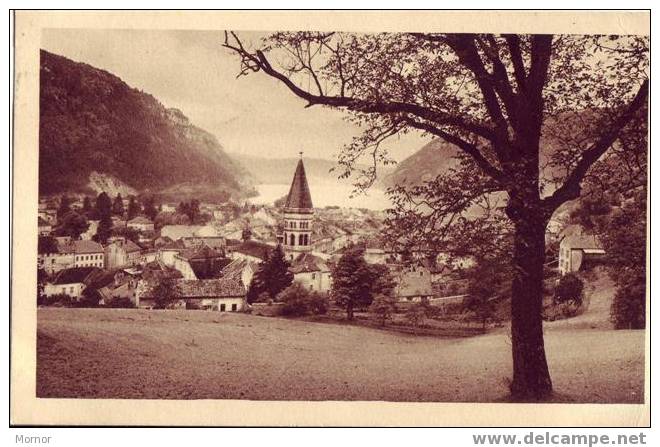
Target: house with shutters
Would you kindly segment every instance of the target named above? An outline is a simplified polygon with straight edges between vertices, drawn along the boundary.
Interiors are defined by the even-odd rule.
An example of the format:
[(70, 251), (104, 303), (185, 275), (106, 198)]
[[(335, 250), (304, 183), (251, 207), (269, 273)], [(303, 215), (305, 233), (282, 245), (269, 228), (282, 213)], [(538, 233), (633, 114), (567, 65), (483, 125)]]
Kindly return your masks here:
[(102, 245), (94, 241), (88, 240), (75, 240), (70, 242), (66, 250), (70, 250), (74, 255), (74, 267), (93, 267), (104, 268), (105, 264), (104, 253), (104, 249)]

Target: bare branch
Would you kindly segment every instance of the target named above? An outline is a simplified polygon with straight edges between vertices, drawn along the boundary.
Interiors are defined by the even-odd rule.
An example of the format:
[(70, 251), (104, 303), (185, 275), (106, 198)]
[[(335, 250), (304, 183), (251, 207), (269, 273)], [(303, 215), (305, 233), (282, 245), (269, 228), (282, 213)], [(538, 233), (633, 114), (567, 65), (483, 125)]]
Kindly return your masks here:
[(620, 132), (631, 120), (637, 111), (643, 106), (647, 99), (649, 86), (647, 80), (645, 80), (638, 91), (634, 98), (619, 117), (608, 127), (606, 132), (584, 152), (581, 158), (573, 170), (567, 177), (562, 186), (557, 189), (551, 196), (543, 199), (544, 207), (551, 212), (563, 203), (576, 198), (580, 196), (580, 185), (585, 175), (591, 166), (607, 151), (617, 138)]

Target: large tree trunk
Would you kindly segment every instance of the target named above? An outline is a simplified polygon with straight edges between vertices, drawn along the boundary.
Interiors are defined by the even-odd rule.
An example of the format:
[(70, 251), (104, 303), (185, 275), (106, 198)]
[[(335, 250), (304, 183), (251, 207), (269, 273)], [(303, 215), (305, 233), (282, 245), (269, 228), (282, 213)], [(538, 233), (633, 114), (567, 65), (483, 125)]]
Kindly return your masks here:
[(543, 269), (545, 253), (545, 233), (546, 221), (542, 216), (524, 213), (528, 215), (514, 219), (515, 229), (514, 254), (513, 265), (515, 270), (512, 287), (511, 309), (512, 313), (511, 328), (513, 363), (513, 379), (511, 385), (512, 398), (521, 400), (542, 399), (551, 394), (552, 386), (545, 354), (542, 323)]
[(347, 305), (347, 320), (353, 320), (354, 314), (353, 304), (350, 301)]

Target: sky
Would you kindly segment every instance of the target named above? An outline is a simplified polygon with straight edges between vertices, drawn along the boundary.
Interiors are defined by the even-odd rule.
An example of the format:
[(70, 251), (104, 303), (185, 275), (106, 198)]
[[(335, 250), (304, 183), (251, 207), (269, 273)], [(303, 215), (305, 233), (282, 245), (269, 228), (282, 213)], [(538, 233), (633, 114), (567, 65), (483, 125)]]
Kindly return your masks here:
[[(359, 134), (359, 128), (345, 121), (341, 111), (318, 107), (304, 108), (305, 102), (295, 96), (276, 80), (262, 73), (256, 73), (237, 79), (239, 59), (221, 46), (224, 36), (223, 31), (59, 29), (43, 30), (41, 47), (46, 50), (108, 71), (118, 76), (130, 86), (151, 94), (167, 107), (178, 108), (196, 125), (214, 134), (228, 153), (236, 152), (271, 158), (297, 157), (300, 150), (308, 157), (335, 159), (342, 146)], [(402, 161), (430, 140), (417, 134), (409, 134), (388, 144), (391, 158)], [(241, 32), (241, 38), (256, 42), (261, 34)]]

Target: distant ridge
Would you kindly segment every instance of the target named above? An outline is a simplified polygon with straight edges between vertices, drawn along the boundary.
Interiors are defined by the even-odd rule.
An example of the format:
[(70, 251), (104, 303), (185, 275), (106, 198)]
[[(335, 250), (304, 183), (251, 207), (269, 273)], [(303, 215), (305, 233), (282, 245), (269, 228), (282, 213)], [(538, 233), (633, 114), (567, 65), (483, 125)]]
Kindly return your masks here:
[(165, 107), (151, 95), (130, 87), (118, 77), (108, 72), (41, 50), (39, 156), (39, 194), (53, 194), (67, 192), (91, 192), (90, 175), (105, 174), (140, 192), (148, 191), (181, 190), (188, 194), (205, 196), (246, 194), (250, 187), (250, 176), (226, 154), (215, 136), (193, 125), (180, 110)]

